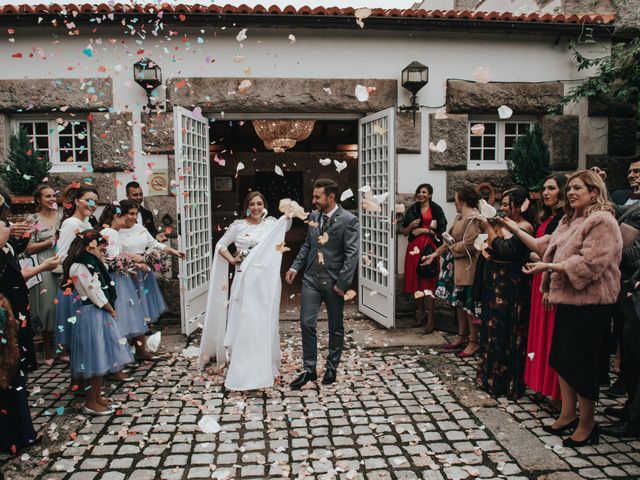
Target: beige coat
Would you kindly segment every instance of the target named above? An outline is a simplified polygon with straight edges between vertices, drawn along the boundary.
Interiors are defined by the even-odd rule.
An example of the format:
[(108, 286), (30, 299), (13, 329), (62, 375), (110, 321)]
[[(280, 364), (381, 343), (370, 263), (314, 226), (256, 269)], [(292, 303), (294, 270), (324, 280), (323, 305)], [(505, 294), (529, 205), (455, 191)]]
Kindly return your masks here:
[[(452, 226), (449, 232), (454, 238), (456, 242), (448, 247), (454, 259), (454, 284), (457, 286), (469, 286), (473, 285), (474, 281), (476, 266), (480, 252), (474, 248), (474, 243), (477, 237), (481, 232), (478, 222), (470, 218), (479, 214), (475, 209), (464, 215), (460, 214), (456, 215)], [(446, 248), (446, 243), (442, 246)]]

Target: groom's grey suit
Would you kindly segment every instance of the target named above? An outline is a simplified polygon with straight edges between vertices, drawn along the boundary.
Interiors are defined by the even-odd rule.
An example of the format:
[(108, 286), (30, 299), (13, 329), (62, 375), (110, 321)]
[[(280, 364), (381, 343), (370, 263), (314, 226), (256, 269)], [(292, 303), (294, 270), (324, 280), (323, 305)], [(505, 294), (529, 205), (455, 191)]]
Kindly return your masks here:
[[(336, 370), (338, 366), (343, 348), (344, 332), (343, 318), (344, 298), (334, 291), (334, 286), (345, 292), (351, 285), (359, 257), (359, 222), (356, 216), (339, 206), (327, 222), (322, 222), (322, 213), (316, 211), (311, 213), (309, 217), (310, 222), (306, 239), (290, 269), (300, 272), (304, 268), (304, 276), (302, 281), (301, 304), (301, 322), (304, 369), (310, 372), (315, 372), (317, 363), (317, 317), (323, 300), (327, 308), (329, 327), (329, 351), (326, 368)], [(317, 240), (325, 232), (328, 236), (326, 243), (321, 243)]]

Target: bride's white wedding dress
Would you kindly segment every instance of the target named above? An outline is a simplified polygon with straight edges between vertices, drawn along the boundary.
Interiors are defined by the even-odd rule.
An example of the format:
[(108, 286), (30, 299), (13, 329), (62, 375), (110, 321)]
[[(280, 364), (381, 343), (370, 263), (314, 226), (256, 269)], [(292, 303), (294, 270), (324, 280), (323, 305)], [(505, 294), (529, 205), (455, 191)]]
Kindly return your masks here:
[[(282, 255), (277, 246), (283, 242), (285, 234), (291, 225), (291, 220), (283, 215), (279, 220), (269, 216), (259, 224), (251, 224), (245, 220), (238, 220), (232, 223), (215, 247), (205, 320), (200, 348), (199, 363), (202, 368), (213, 358), (220, 364), (230, 361), (224, 385), (231, 390), (249, 390), (271, 387), (279, 373), (281, 360), (279, 329), (279, 316), (281, 287), (280, 270)], [(246, 252), (247, 256), (236, 269), (230, 292), (228, 288), (229, 278), (229, 264), (219, 253), (221, 248), (227, 248), (232, 242), (240, 252)]]

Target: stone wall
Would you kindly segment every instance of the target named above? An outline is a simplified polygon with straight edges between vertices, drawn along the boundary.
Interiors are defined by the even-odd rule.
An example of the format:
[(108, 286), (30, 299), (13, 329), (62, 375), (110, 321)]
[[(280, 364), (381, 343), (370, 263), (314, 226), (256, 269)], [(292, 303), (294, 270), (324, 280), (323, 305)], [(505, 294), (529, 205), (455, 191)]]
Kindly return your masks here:
[(108, 78), (88, 78), (86, 79), (64, 79), (0, 80), (0, 112), (13, 113), (28, 108), (30, 112), (41, 112), (60, 111), (60, 107), (66, 107), (70, 111), (90, 111), (105, 110), (112, 106), (112, 80)]
[(509, 106), (515, 114), (546, 114), (550, 108), (557, 107), (564, 93), (564, 85), (560, 82), (543, 82), (537, 83), (515, 82), (498, 82), (481, 83), (459, 80), (447, 80), (446, 109), (448, 113), (479, 114), (487, 113), (496, 114), (496, 110), (503, 105)]
[(115, 172), (66, 172), (62, 173), (49, 173), (48, 182), (54, 189), (62, 191), (68, 185), (73, 182), (79, 182), (82, 184), (93, 186), (99, 193), (99, 204), (104, 205), (109, 204), (115, 201), (121, 200), (117, 194), (116, 176)]
[(132, 117), (131, 113), (94, 112), (91, 116), (91, 155), (92, 165), (95, 171), (115, 171), (134, 170), (133, 161), (133, 142)]
[(543, 134), (550, 151), (551, 168), (555, 171), (570, 170), (574, 170), (578, 168), (579, 154), (579, 117), (576, 115), (545, 115), (542, 120)]
[(431, 113), (429, 116), (429, 142), (436, 143), (441, 140), (447, 141), (447, 149), (443, 152), (430, 152), (429, 157), (429, 166), (430, 170), (459, 170), (467, 168), (468, 158), (468, 115), (464, 114), (447, 114), (446, 118), (437, 118), (436, 114)]
[[(251, 88), (240, 94), (237, 89), (244, 78), (227, 78), (204, 77), (200, 78), (172, 78), (167, 81), (167, 97), (169, 105), (179, 105), (187, 108), (200, 107), (203, 112), (270, 113), (312, 112), (317, 113), (371, 113), (397, 105), (397, 80), (381, 79), (353, 79), (251, 78)], [(374, 88), (367, 102), (360, 102), (355, 95), (355, 89), (357, 85)]]

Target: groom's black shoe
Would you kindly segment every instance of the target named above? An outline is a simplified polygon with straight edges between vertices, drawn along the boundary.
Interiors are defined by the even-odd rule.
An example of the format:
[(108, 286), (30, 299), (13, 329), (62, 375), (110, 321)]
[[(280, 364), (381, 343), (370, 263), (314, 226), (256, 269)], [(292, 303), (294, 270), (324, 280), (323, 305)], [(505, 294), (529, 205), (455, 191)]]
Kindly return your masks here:
[(299, 390), (307, 383), (311, 381), (317, 381), (317, 374), (315, 371), (311, 372), (306, 370), (290, 384), (292, 390)]
[(337, 373), (336, 370), (332, 369), (327, 369), (325, 372), (322, 382), (323, 385), (328, 385), (332, 384), (336, 382)]

